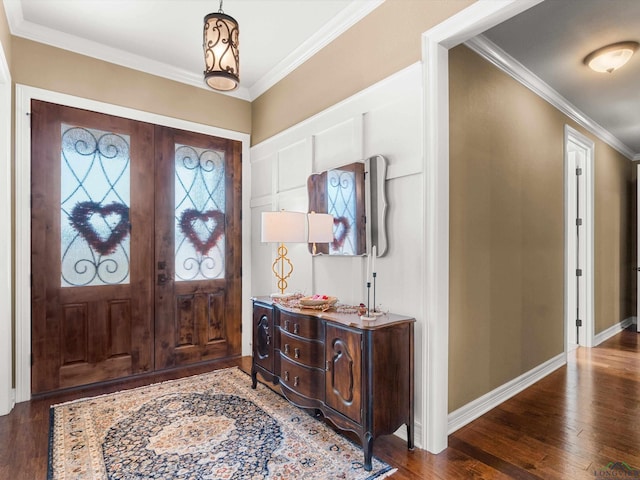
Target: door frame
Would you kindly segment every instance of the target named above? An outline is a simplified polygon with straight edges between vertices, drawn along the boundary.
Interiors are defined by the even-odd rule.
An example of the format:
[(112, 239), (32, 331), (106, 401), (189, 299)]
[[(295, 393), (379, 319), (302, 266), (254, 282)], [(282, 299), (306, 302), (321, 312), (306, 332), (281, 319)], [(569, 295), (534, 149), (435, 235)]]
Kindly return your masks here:
[[(0, 415), (4, 415), (10, 412), (14, 403), (14, 393), (12, 383), (12, 294), (12, 235), (2, 235), (0, 239), (0, 350), (1, 354), (0, 361)], [(3, 192), (0, 201), (0, 223), (6, 227), (11, 225), (12, 187), (11, 176), (11, 87), (12, 83), (9, 69), (2, 44), (0, 42), (0, 113), (0, 146), (0, 192)]]
[(636, 302), (636, 331), (640, 334), (640, 259), (640, 164), (636, 164), (636, 169), (636, 236), (636, 265), (634, 266), (636, 271), (636, 293), (637, 297)]
[(565, 238), (565, 276), (564, 321), (565, 354), (569, 352), (568, 329), (575, 328), (575, 312), (567, 306), (573, 305), (577, 294), (575, 257), (576, 253), (576, 245), (573, 234), (576, 227), (573, 204), (574, 200), (569, 193), (573, 189), (571, 184), (576, 178), (575, 171), (576, 167), (575, 162), (569, 157), (568, 146), (570, 142), (577, 145), (586, 151), (586, 156), (583, 174), (585, 175), (585, 191), (581, 196), (584, 209), (583, 225), (585, 254), (586, 263), (583, 270), (583, 274), (585, 281), (585, 312), (581, 313), (583, 330), (577, 341), (578, 346), (590, 347), (594, 346), (594, 175), (594, 157), (595, 147), (593, 141), (569, 125), (565, 125), (564, 132), (564, 186)]
[[(30, 206), (31, 186), (31, 136), (29, 112), (32, 98), (34, 99), (155, 124), (236, 140), (242, 142), (242, 209), (249, 212), (250, 188), (250, 163), (249, 159), (250, 135), (248, 134), (201, 124), (88, 99), (19, 84), (15, 85), (15, 95), (15, 228), (15, 361), (16, 402), (28, 401), (31, 397), (31, 294), (30, 287), (31, 265), (31, 210)], [(242, 322), (243, 328), (242, 355), (250, 355), (251, 320), (250, 275), (251, 256), (250, 247), (250, 215), (244, 215), (242, 221), (242, 268), (244, 274), (242, 278)]]

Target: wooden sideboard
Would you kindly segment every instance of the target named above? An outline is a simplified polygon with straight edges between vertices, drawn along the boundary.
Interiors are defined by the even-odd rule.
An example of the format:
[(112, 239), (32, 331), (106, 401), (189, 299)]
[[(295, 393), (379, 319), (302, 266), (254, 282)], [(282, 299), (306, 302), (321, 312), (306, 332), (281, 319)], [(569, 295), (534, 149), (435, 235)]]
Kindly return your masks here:
[(407, 429), (408, 449), (414, 447), (414, 318), (386, 313), (373, 322), (363, 321), (355, 314), (316, 311), (311, 309), (286, 308), (267, 297), (253, 298), (253, 347), (252, 378), (253, 388), (257, 387), (257, 374), (280, 388), (282, 395), (295, 405), (320, 412), (337, 427), (357, 434), (363, 447), (365, 469), (370, 471), (374, 440), (379, 436), (393, 433), (404, 424)]

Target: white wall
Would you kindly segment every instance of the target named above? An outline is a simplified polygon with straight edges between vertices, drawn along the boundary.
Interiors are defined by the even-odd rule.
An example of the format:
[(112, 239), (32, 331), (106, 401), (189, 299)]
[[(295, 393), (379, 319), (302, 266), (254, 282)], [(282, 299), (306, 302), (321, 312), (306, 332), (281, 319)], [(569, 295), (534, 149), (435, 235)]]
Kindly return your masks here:
[[(376, 300), (386, 310), (416, 317), (416, 444), (421, 439), (423, 382), (422, 366), (424, 310), (423, 291), (424, 214), (422, 134), (423, 130), (422, 71), (421, 64), (415, 64), (317, 115), (251, 148), (251, 279), (251, 295), (265, 295), (276, 291), (275, 279), (270, 266), (275, 256), (275, 245), (260, 244), (261, 212), (282, 209), (306, 212), (308, 208), (307, 179), (310, 174), (353, 162), (378, 154), (385, 156), (388, 162), (387, 181), (388, 215), (387, 220), (389, 248), (385, 256), (376, 260), (377, 280)], [(308, 294), (320, 293), (338, 296), (340, 303), (357, 304), (365, 300), (364, 278), (366, 267), (364, 257), (350, 257), (310, 256), (306, 244), (288, 245), (291, 260), (295, 267), (287, 292), (299, 291)]]
[(12, 387), (12, 306), (11, 298), (12, 286), (11, 260), (12, 248), (12, 237), (6, 230), (11, 224), (11, 207), (12, 203), (11, 176), (11, 78), (2, 45), (0, 44), (0, 170), (0, 223), (5, 227), (5, 231), (0, 235), (0, 416), (9, 413), (13, 406), (14, 394)]

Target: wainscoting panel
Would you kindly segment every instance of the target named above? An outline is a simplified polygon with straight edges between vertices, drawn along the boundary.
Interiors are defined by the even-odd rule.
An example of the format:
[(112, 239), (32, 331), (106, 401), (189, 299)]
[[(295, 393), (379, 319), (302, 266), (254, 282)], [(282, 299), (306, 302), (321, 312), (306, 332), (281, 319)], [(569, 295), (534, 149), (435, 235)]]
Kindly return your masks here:
[(306, 186), (306, 180), (311, 172), (309, 162), (305, 160), (308, 159), (307, 139), (302, 140), (282, 149), (278, 153), (277, 176), (278, 180), (277, 185), (277, 189), (278, 193)]
[(272, 183), (272, 167), (273, 161), (276, 157), (275, 152), (270, 155), (268, 155), (259, 159), (252, 159), (251, 164), (251, 176), (252, 180), (251, 185), (251, 202), (253, 203), (255, 199), (266, 196), (271, 196), (273, 187)]
[(263, 211), (272, 211), (271, 200), (268, 204), (262, 203), (258, 206), (252, 206), (251, 211), (251, 250), (252, 254), (251, 263), (251, 295), (265, 295), (276, 292), (275, 288), (274, 275), (271, 270), (272, 263), (275, 258), (275, 251), (272, 244), (264, 243), (261, 242), (261, 215)]
[[(376, 301), (395, 311), (413, 315), (420, 321), (422, 306), (420, 300), (410, 305), (393, 299), (420, 298), (416, 293), (422, 291), (422, 275), (418, 267), (422, 262), (423, 194), (421, 187), (423, 157), (422, 146), (422, 64), (415, 64), (317, 115), (251, 148), (252, 209), (307, 211), (306, 183), (309, 174), (357, 161), (376, 154), (384, 155), (389, 162), (387, 175), (388, 211), (389, 238), (390, 252), (377, 261), (378, 279)], [(310, 289), (321, 288), (348, 303), (366, 301), (364, 282), (367, 262), (362, 258), (309, 257), (306, 248), (289, 245), (289, 252), (295, 256), (304, 256), (312, 267), (307, 272), (302, 258), (291, 258), (296, 268), (289, 286), (297, 285), (303, 292), (312, 293)], [(260, 258), (270, 249), (275, 255), (275, 247), (262, 248), (253, 240), (252, 264), (255, 277), (265, 278), (257, 270), (268, 263)], [(416, 175), (416, 180), (408, 183), (414, 186), (407, 191), (393, 186), (398, 178)], [(257, 295), (272, 291), (269, 285), (254, 281), (252, 294)], [(393, 257), (403, 251), (410, 252), (411, 260), (408, 264), (399, 264)], [(403, 282), (391, 281), (386, 272), (403, 272)], [(260, 224), (252, 223), (255, 236), (260, 230)], [(251, 222), (260, 221), (260, 216), (253, 212)], [(271, 178), (271, 190), (267, 192), (267, 178)], [(403, 291), (401, 285), (411, 285)]]
[(313, 165), (314, 171), (318, 172), (355, 161), (361, 159), (359, 152), (356, 146), (360, 141), (356, 136), (357, 132), (354, 118), (350, 118), (345, 121), (313, 135)]
[(392, 179), (400, 176), (419, 174), (422, 170), (423, 158), (421, 136), (424, 129), (423, 124), (422, 100), (420, 92), (416, 92), (415, 85), (420, 82), (421, 68), (414, 68), (407, 75), (397, 79), (398, 86), (386, 103), (377, 106), (364, 114), (363, 122), (364, 136), (364, 157), (380, 154), (384, 155), (389, 162), (388, 167), (387, 178)]

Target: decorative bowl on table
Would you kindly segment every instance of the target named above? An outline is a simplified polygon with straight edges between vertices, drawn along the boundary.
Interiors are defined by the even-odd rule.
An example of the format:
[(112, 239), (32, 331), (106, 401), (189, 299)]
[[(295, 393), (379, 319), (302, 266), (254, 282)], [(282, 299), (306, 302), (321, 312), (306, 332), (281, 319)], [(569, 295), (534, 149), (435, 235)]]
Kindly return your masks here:
[(305, 306), (317, 306), (332, 305), (337, 302), (337, 297), (335, 297), (324, 295), (314, 295), (312, 296), (302, 297), (299, 301), (300, 305)]

